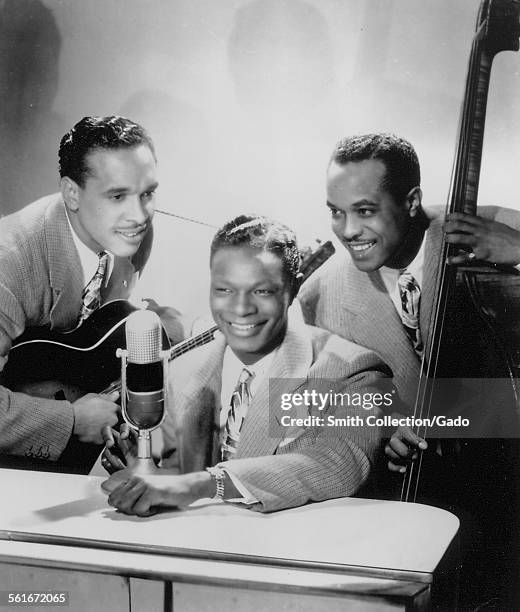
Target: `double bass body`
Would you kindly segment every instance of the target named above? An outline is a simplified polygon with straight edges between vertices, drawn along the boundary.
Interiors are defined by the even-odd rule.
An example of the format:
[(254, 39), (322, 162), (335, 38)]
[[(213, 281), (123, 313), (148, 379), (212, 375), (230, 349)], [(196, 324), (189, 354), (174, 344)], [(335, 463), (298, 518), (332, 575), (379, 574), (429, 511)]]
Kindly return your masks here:
[[(450, 431), (417, 429), (416, 433), (422, 437), (430, 437), (428, 451), (409, 467), (405, 476), (402, 499), (437, 504), (453, 511), (461, 520), (462, 579), (475, 583), (465, 589), (475, 590), (473, 601), (482, 604), (477, 592), (480, 587), (483, 594), (508, 590), (512, 601), (519, 600), (520, 592), (514, 593), (520, 573), (520, 548), (518, 535), (520, 526), (520, 334), (520, 273), (514, 268), (480, 263), (470, 249), (461, 255), (451, 244), (442, 245), (437, 272), (437, 295), (431, 318), (414, 414), (417, 419), (441, 414), (462, 415), (470, 423), (469, 427)], [(470, 60), (460, 123), (447, 215), (460, 212), (475, 216), (480, 171), (487, 97), (492, 60), (502, 50), (518, 50), (520, 4), (510, 0), (484, 0), (480, 7)], [(454, 257), (465, 262), (458, 265), (449, 264)]]

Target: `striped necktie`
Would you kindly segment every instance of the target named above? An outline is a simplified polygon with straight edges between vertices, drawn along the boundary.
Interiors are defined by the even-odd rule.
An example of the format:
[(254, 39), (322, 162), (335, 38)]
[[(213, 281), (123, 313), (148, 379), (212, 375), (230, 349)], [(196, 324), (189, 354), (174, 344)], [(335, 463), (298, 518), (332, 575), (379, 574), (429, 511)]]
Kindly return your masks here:
[(222, 461), (230, 460), (235, 455), (240, 435), (240, 432), (252, 398), (249, 385), (253, 375), (248, 369), (244, 368), (241, 373), (236, 387), (231, 398), (230, 407), (223, 436), (223, 440), (221, 446), (221, 455)]
[(419, 285), (413, 276), (409, 272), (405, 271), (400, 274), (398, 280), (398, 284), (401, 301), (401, 318), (405, 329), (411, 341), (416, 354), (421, 358), (424, 348), (419, 325), (420, 291)]
[(82, 307), (80, 313), (78, 327), (84, 321), (100, 306), (101, 300), (100, 294), (108, 261), (108, 253), (102, 250), (98, 255), (99, 260), (97, 269), (94, 275), (84, 289), (82, 296)]

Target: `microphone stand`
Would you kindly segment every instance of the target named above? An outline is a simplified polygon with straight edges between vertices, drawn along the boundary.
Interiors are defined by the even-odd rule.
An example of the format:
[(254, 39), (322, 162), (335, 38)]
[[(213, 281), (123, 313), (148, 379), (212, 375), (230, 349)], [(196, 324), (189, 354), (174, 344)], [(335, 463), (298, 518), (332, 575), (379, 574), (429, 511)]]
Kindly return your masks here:
[(151, 427), (147, 428), (142, 428), (132, 420), (127, 411), (127, 383), (126, 370), (128, 359), (128, 352), (126, 349), (118, 348), (115, 355), (121, 359), (121, 399), (122, 415), (125, 421), (133, 430), (137, 432), (137, 455), (132, 464), (128, 466), (133, 473), (142, 475), (149, 474), (156, 474), (160, 471), (152, 457), (151, 432), (160, 426), (165, 419), (168, 402), (168, 386), (167, 381), (170, 350), (160, 350), (160, 356), (163, 366), (163, 393), (161, 417), (159, 421)]

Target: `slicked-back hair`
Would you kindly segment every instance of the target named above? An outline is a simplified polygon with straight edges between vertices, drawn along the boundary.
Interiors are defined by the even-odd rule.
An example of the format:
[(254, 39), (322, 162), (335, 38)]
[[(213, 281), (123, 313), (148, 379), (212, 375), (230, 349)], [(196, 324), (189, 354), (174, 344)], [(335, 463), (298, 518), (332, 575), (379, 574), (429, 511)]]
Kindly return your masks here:
[(155, 149), (151, 139), (143, 127), (127, 118), (119, 116), (108, 116), (104, 117), (84, 117), (66, 134), (61, 139), (59, 150), (59, 169), (60, 177), (68, 177), (84, 188), (86, 179), (91, 173), (88, 163), (87, 156), (95, 150), (130, 148), (142, 145), (148, 146), (155, 158)]
[(222, 228), (218, 230), (211, 243), (210, 256), (210, 265), (216, 252), (220, 249), (234, 247), (249, 247), (276, 254), (281, 259), (284, 278), (290, 288), (292, 297), (296, 296), (299, 286), (299, 277), (300, 255), (297, 244), (295, 233), (286, 226), (281, 223), (263, 216), (252, 214), (243, 214), (226, 223)]
[(392, 196), (397, 204), (402, 204), (412, 189), (420, 186), (420, 164), (414, 147), (406, 140), (395, 135), (387, 133), (376, 133), (347, 137), (338, 142), (332, 154), (330, 161), (342, 166), (350, 162), (358, 162), (370, 159), (380, 160), (385, 166), (386, 170), (382, 185)]

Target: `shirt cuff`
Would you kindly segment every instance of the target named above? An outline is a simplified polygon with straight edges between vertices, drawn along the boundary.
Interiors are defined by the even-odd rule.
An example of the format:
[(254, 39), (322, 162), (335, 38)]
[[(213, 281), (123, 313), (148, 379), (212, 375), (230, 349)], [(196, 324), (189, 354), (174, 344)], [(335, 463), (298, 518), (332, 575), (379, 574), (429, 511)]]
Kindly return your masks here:
[(226, 468), (219, 465), (218, 467), (227, 474), (235, 487), (238, 490), (242, 497), (230, 499), (226, 499), (227, 502), (235, 503), (239, 503), (243, 504), (248, 505), (259, 503), (257, 499), (253, 496), (238, 478), (234, 475)]

